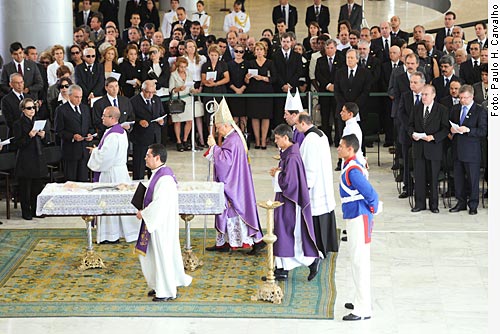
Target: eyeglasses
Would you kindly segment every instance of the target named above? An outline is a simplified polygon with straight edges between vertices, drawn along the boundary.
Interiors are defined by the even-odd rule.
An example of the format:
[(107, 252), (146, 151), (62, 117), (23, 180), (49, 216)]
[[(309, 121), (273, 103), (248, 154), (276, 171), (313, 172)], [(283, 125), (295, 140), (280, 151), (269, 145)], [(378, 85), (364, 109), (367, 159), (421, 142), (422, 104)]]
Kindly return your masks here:
[(159, 52), (156, 50), (151, 51), (149, 52), (150, 56), (152, 54), (156, 54)]
[(28, 106), (23, 108), (26, 110), (36, 110), (36, 107), (34, 106)]
[(87, 55), (84, 57), (89, 58), (94, 58), (97, 56), (95, 55)]
[(73, 52), (72, 50), (71, 54), (74, 55), (80, 54), (80, 51), (75, 51)]
[(114, 116), (106, 115), (102, 115), (101, 119), (102, 118), (106, 118), (105, 117), (111, 118)]
[(61, 89), (66, 88), (66, 89), (70, 87), (67, 83), (66, 85), (60, 85), (59, 88)]
[(246, 52), (243, 50), (234, 50), (235, 54), (236, 53), (244, 54)]

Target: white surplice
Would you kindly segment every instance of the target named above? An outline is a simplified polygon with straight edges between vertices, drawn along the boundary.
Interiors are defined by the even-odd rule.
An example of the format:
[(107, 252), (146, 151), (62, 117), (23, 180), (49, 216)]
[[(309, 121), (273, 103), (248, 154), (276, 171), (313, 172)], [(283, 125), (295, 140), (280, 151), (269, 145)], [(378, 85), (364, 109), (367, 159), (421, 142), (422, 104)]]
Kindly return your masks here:
[[(118, 183), (122, 182), (127, 183), (131, 182), (127, 167), (128, 143), (127, 132), (121, 134), (117, 133), (112, 133), (108, 135), (100, 149), (95, 148), (92, 153), (88, 162), (88, 167), (95, 172), (100, 172), (99, 182), (108, 183)], [(128, 243), (137, 240), (139, 232), (140, 224), (135, 216), (103, 216), (98, 218), (96, 238), (98, 244), (105, 240), (114, 241), (123, 236)]]
[[(177, 185), (171, 176), (162, 176), (155, 185), (152, 202), (142, 211), (142, 217), (150, 234), (150, 239), (145, 256), (139, 255), (142, 270), (148, 285), (151, 289), (155, 290), (157, 298), (171, 297), (176, 299), (177, 295), (177, 286), (189, 286), (193, 278), (184, 272), (179, 235), (179, 224), (178, 201)], [(157, 169), (152, 172), (156, 173)]]

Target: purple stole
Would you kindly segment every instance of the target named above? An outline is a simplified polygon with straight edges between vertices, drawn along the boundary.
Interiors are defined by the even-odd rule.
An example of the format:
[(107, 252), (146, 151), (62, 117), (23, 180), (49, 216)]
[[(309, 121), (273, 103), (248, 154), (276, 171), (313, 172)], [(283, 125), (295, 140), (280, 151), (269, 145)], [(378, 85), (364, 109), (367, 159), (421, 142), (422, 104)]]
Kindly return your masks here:
[(293, 143), (297, 143), (299, 147), (300, 147), (305, 137), (305, 134), (303, 133), (298, 131), (296, 127), (294, 127), (293, 132), (293, 140), (292, 138)]
[[(122, 126), (118, 123), (108, 129), (105, 133), (101, 139), (97, 148), (97, 149), (101, 149), (107, 136), (112, 133), (117, 133), (122, 134), (126, 131), (121, 127)], [(100, 177), (100, 173), (102, 172), (94, 172), (93, 177), (93, 182), (98, 182)]]
[[(144, 199), (144, 209), (152, 202), (153, 197), (154, 189), (160, 177), (169, 175), (173, 177), (174, 180), (177, 184), (177, 181), (172, 169), (166, 166), (164, 166), (159, 168), (157, 172), (153, 176), (146, 191)], [(150, 234), (147, 230), (146, 223), (145, 225), (144, 220), (142, 220), (138, 239), (134, 251), (145, 256), (150, 238)]]

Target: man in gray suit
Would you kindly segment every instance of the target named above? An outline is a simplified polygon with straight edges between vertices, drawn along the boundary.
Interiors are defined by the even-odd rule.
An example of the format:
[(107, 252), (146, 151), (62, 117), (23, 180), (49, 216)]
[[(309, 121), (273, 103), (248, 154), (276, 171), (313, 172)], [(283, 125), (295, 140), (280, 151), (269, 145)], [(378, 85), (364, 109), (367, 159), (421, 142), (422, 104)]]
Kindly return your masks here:
[(15, 42), (10, 45), (10, 52), (13, 60), (3, 66), (1, 75), (0, 88), (6, 95), (10, 90), (9, 81), (10, 83), (10, 75), (14, 73), (19, 73), (23, 76), (24, 82), (24, 88), (23, 93), (27, 94), (28, 93), (33, 96), (37, 97), (39, 92), (43, 87), (43, 82), (41, 74), (37, 66), (33, 61), (25, 59), (24, 54), (24, 50), (22, 44), (18, 42)]

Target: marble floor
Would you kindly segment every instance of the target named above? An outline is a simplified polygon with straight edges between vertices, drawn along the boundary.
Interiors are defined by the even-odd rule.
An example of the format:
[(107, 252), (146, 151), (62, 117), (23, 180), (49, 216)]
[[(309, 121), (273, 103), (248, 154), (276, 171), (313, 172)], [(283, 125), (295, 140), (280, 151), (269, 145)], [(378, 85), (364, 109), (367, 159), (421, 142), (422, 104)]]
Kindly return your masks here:
[[(331, 332), (409, 334), (414, 333), (463, 334), (486, 333), (488, 326), (488, 209), (480, 208), (477, 216), (470, 216), (465, 212), (450, 214), (440, 205), (441, 214), (433, 214), (428, 211), (415, 214), (410, 213), (408, 201), (397, 199), (397, 192), (390, 168), (393, 159), (386, 149), (382, 149), (380, 168), (375, 164), (376, 153), (369, 153), (370, 178), (384, 203), (385, 211), (376, 221), (372, 245), (372, 293), (374, 314), (371, 320), (359, 322), (342, 322), (341, 317), (348, 312), (342, 305), (352, 299), (352, 283), (350, 278), (349, 255), (342, 243), (337, 262), (335, 281), (338, 293), (334, 309), (335, 320), (227, 319), (201, 318), (0, 318), (0, 334), (32, 333), (117, 333), (136, 333), (138, 329), (148, 333), (163, 333), (169, 330), (175, 333), (274, 333), (299, 334), (313, 330), (317, 333)], [(403, 29), (410, 31), (415, 24), (422, 24), (428, 28), (441, 26), (444, 18), (440, 13), (401, 0), (365, 1), (367, 24), (373, 25), (395, 14), (401, 16)], [(198, 153), (182, 153), (171, 151), (168, 163), (174, 170), (180, 180), (207, 180), (208, 163)], [(265, 151), (250, 150), (257, 200), (267, 200), (274, 196), (267, 171), (277, 163), (272, 158), (276, 151), (269, 149)], [(48, 218), (27, 223), (21, 220), (19, 211), (15, 211), (13, 219), (5, 220), (5, 203), (0, 201), (0, 228), (48, 228), (83, 227), (82, 219)], [(246, 5), (252, 20), (252, 35), (259, 36), (262, 29), (270, 26), (271, 9), (278, 2), (267, 0), (247, 0)], [(458, 0), (452, 2), (451, 9), (457, 13), (457, 24), (487, 17), (487, 1), (474, 2)], [(291, 1), (299, 10), (298, 38), (302, 39), (305, 35), (304, 14), (311, 1)], [(217, 11), (223, 4), (223, 0), (207, 1), (207, 11), (214, 16), (214, 20), (222, 23), (222, 14)], [(334, 23), (338, 15), (338, 7), (345, 2), (329, 0), (322, 2), (330, 7)], [(203, 226), (203, 219), (195, 218), (194, 226)], [(266, 212), (259, 211), (263, 222)], [(467, 36), (473, 36), (472, 30), (466, 30)], [(332, 158), (336, 160), (336, 152), (332, 149)], [(219, 35), (222, 29), (218, 28), (213, 31)], [(340, 207), (336, 212), (340, 223)]]

